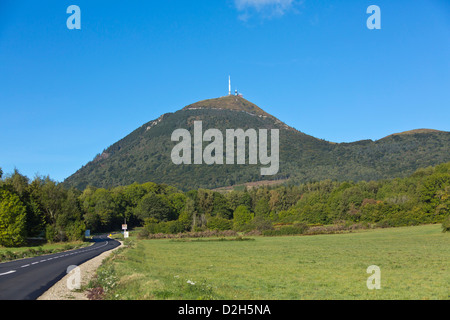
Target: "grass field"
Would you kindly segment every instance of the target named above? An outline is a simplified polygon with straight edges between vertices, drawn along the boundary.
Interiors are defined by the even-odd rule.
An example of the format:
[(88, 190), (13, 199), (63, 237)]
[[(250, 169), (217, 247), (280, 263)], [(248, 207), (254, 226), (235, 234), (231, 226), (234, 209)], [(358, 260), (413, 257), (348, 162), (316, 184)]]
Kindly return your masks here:
[[(115, 254), (99, 270), (99, 281), (106, 290), (108, 299), (218, 299), (235, 300), (246, 299), (253, 300), (266, 299), (270, 300), (331, 299), (450, 299), (450, 234), (442, 234), (440, 225), (369, 230), (353, 233), (329, 235), (286, 237), (254, 237), (252, 241), (185, 241), (163, 240), (133, 240), (134, 245)], [(381, 268), (381, 290), (368, 290), (366, 283), (369, 276), (366, 271), (372, 264)]]
[(17, 248), (10, 248), (0, 247), (0, 263), (5, 262), (11, 260), (36, 256), (70, 250), (90, 245), (90, 242), (84, 242), (79, 241), (75, 242), (55, 243), (47, 243), (39, 245), (19, 247)]

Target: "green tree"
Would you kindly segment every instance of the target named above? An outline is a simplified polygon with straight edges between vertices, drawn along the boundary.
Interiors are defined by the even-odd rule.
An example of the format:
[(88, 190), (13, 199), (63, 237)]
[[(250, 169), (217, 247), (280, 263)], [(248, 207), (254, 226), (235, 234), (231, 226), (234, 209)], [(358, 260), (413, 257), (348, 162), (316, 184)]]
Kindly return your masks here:
[[(124, 192), (123, 190), (124, 196), (129, 205), (130, 206), (134, 208), (137, 206), (139, 201), (148, 193), (149, 193), (147, 188), (145, 187), (136, 183), (125, 187)], [(149, 185), (146, 186), (149, 187)]]
[(225, 195), (228, 201), (231, 210), (236, 210), (236, 208), (240, 205), (244, 205), (250, 208), (252, 207), (252, 198), (249, 193), (245, 190), (246, 191), (238, 191), (234, 190)]
[(199, 213), (207, 215), (211, 215), (212, 212), (214, 208), (214, 196), (212, 191), (204, 189), (199, 189), (197, 193), (197, 206)]
[(149, 218), (155, 218), (158, 222), (174, 220), (174, 212), (172, 207), (170, 203), (166, 197), (162, 195), (158, 195), (151, 193), (143, 197), (138, 204), (135, 210), (136, 217), (143, 221)]
[(0, 245), (11, 247), (18, 246), (24, 244), (26, 237), (26, 208), (17, 195), (6, 190), (0, 190)]
[(238, 206), (234, 212), (233, 217), (233, 227), (237, 230), (244, 230), (247, 225), (251, 222), (254, 217), (253, 213), (251, 212), (247, 206), (241, 205), (239, 206)]
[(207, 221), (207, 228), (211, 230), (219, 230), (217, 231), (231, 230), (233, 226), (233, 221), (231, 220), (225, 219), (219, 216), (214, 216), (216, 217), (209, 217)]
[(76, 220), (71, 222), (67, 225), (65, 229), (68, 242), (69, 241), (80, 241), (84, 240), (86, 226), (84, 222), (80, 220)]
[(94, 195), (94, 199), (95, 205), (94, 210), (95, 214), (99, 217), (100, 223), (100, 230), (105, 231), (112, 229), (114, 226), (114, 220), (118, 225), (119, 221), (116, 214), (117, 212), (115, 204), (113, 200), (112, 194), (107, 190), (100, 188), (95, 191)]
[(256, 202), (255, 209), (255, 216), (259, 217), (268, 218), (270, 214), (270, 207), (269, 202), (267, 198), (261, 198)]
[(185, 205), (186, 200), (186, 196), (182, 193), (176, 192), (178, 193), (173, 193), (169, 195), (168, 194), (168, 199), (171, 203), (171, 204), (174, 209), (177, 218), (182, 211)]
[(179, 216), (178, 221), (180, 222), (184, 229), (184, 231), (190, 231), (194, 228), (193, 222), (194, 216), (196, 216), (195, 202), (194, 200), (190, 198), (186, 198), (185, 206), (184, 207), (180, 215)]
[(44, 180), (40, 179), (39, 187), (34, 191), (36, 192), (35, 196), (39, 201), (45, 215), (47, 223), (54, 224), (56, 223), (57, 217), (61, 211), (62, 204), (65, 199), (65, 190), (62, 185), (52, 180), (48, 176)]
[(450, 232), (450, 216), (446, 216), (448, 217), (442, 222), (442, 232)]
[(21, 201), (25, 203), (28, 197), (28, 191), (29, 179), (25, 176), (21, 174), (20, 173), (17, 169), (14, 169), (14, 172), (9, 178), (5, 179), (5, 184), (11, 186), (12, 190), (20, 197)]
[(214, 192), (213, 195), (213, 209), (211, 215), (213, 216), (217, 216), (226, 219), (231, 219), (233, 211), (230, 208), (228, 201), (225, 196), (218, 192)]
[(439, 205), (442, 201), (443, 196), (445, 193), (444, 191), (446, 187), (450, 186), (450, 173), (442, 173), (438, 172), (426, 178), (424, 182), (420, 191), (421, 201), (425, 204), (425, 208), (427, 212), (434, 212)]
[(19, 173), (19, 172), (16, 168), (13, 174), (5, 180), (4, 185), (8, 189), (18, 195), (22, 203), (25, 205), (27, 214), (26, 221), (27, 226), (26, 227), (27, 231), (26, 232), (28, 236), (37, 236), (41, 234), (44, 229), (45, 221), (43, 213), (40, 205), (39, 200), (34, 193), (35, 188), (36, 184), (32, 182), (30, 185), (29, 179), (25, 176)]

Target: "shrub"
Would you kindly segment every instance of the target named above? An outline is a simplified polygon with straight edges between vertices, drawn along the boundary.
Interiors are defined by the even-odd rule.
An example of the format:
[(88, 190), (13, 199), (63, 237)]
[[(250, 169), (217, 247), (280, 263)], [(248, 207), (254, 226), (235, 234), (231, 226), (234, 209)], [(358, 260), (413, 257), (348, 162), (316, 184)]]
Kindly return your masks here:
[(245, 230), (249, 228), (248, 224), (250, 223), (254, 216), (250, 211), (247, 206), (241, 205), (239, 206), (238, 206), (234, 212), (233, 216), (233, 228), (236, 230), (241, 231)]
[(291, 226), (284, 226), (277, 230), (265, 230), (261, 233), (265, 236), (275, 236), (294, 235), (299, 235), (304, 234), (308, 231), (309, 227), (306, 224), (298, 223)]
[(137, 235), (137, 238), (140, 239), (146, 239), (148, 238), (150, 234), (148, 230), (146, 229), (148, 228), (142, 228)]
[(442, 232), (450, 232), (450, 216), (448, 216), (442, 223)]
[(58, 241), (58, 233), (55, 226), (51, 225), (47, 225), (45, 233), (45, 237), (47, 241), (51, 243), (52, 242)]
[(96, 287), (96, 288), (89, 289), (87, 294), (87, 298), (90, 300), (103, 300), (105, 295), (104, 289), (100, 287)]
[(175, 234), (180, 233), (184, 231), (184, 227), (183, 224), (176, 220), (175, 221), (171, 221), (159, 223), (161, 232), (168, 234)]
[(250, 231), (245, 233), (245, 236), (261, 236), (262, 234), (262, 232), (257, 230), (252, 230)]
[(235, 231), (231, 230), (220, 231), (214, 230), (207, 230), (209, 231), (193, 232), (182, 233), (174, 234), (166, 234), (162, 233), (152, 234), (148, 234), (148, 239), (174, 239), (193, 238), (197, 238), (220, 237), (228, 237), (235, 236), (239, 235)]
[(5, 253), (0, 254), (0, 262), (12, 260), (14, 260), (18, 258), (16, 254), (15, 253), (8, 250), (9, 251), (3, 252)]
[(16, 247), (25, 243), (26, 229), (26, 208), (17, 195), (11, 192), (0, 189), (0, 245), (7, 247)]
[(158, 233), (167, 234), (177, 234), (185, 231), (185, 227), (183, 223), (177, 220), (157, 223), (152, 221), (153, 220), (147, 220), (144, 226), (144, 230), (140, 230), (139, 236), (142, 238), (146, 238), (150, 234), (160, 234)]
[(66, 229), (66, 235), (68, 240), (71, 241), (84, 241), (84, 239), (86, 227), (84, 223), (80, 221), (76, 221), (69, 225)]
[(272, 230), (274, 229), (273, 225), (271, 221), (260, 216), (256, 216), (251, 222), (251, 229), (261, 232), (265, 230)]
[(224, 218), (218, 217), (210, 217), (207, 222), (207, 228), (211, 230), (214, 230), (223, 231), (232, 229), (233, 225), (233, 222), (230, 220)]

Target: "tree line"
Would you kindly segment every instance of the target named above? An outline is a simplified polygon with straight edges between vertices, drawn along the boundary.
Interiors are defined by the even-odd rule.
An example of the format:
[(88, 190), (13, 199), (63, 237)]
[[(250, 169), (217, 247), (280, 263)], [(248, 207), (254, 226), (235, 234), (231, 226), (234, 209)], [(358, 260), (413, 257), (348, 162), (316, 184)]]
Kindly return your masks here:
[(307, 226), (327, 225), (339, 223), (355, 223), (372, 224), (382, 227), (414, 225), (432, 223), (440, 223), (450, 216), (450, 162), (436, 166), (420, 169), (408, 177), (377, 181), (341, 182), (328, 180), (291, 185), (283, 185), (231, 191), (224, 193), (206, 189), (199, 189), (183, 192), (174, 187), (150, 182), (106, 189), (89, 186), (82, 191), (74, 188), (66, 188), (48, 177), (35, 177), (32, 181), (17, 170), (4, 176), (0, 168), (0, 246), (21, 246), (31, 237), (43, 237), (49, 242), (83, 240), (86, 228), (94, 232), (108, 232), (119, 229), (125, 220), (130, 228), (143, 226), (143, 234), (178, 233), (193, 231), (222, 230), (248, 231), (253, 230), (272, 230), (278, 227)]

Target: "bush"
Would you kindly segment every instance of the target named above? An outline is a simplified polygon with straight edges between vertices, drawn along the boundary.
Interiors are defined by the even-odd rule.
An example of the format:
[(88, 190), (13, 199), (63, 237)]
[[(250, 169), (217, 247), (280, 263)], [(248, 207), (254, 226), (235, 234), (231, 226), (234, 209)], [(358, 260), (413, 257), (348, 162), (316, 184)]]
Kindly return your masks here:
[(442, 232), (450, 232), (450, 216), (448, 216), (442, 223)]
[(150, 233), (147, 229), (148, 228), (142, 228), (137, 235), (137, 238), (140, 239), (147, 239), (149, 237)]
[(80, 221), (76, 221), (69, 225), (66, 229), (66, 235), (68, 240), (71, 241), (84, 241), (85, 237), (85, 233), (86, 227), (84, 223)]
[(0, 245), (7, 247), (16, 247), (25, 243), (26, 231), (26, 208), (17, 195), (11, 192), (0, 189)]
[(157, 222), (152, 222), (152, 220), (148, 220), (145, 224), (144, 226), (144, 230), (140, 232), (140, 236), (145, 237), (149, 235), (147, 234), (156, 234), (160, 233), (165, 234), (175, 234), (180, 233), (185, 231), (185, 227), (184, 227), (183, 223), (177, 220), (173, 221), (163, 222), (155, 223)]
[(214, 230), (223, 231), (232, 229), (233, 225), (233, 222), (224, 218), (218, 217), (212, 217), (208, 219), (207, 224), (207, 228), (210, 230)]
[(46, 240), (51, 243), (52, 242), (58, 241), (58, 233), (55, 226), (51, 225), (47, 225), (45, 235)]
[(170, 234), (175, 234), (179, 233), (184, 232), (184, 228), (183, 224), (176, 220), (174, 221), (163, 222), (159, 223), (161, 232), (163, 233)]
[[(195, 232), (189, 232), (174, 234), (166, 234), (162, 233), (150, 234), (147, 235), (147, 239), (177, 239), (194, 238), (198, 238), (221, 237), (227, 237), (236, 236), (238, 235), (236, 231), (230, 230), (221, 231), (213, 230), (207, 230), (209, 231)], [(144, 235), (144, 233), (141, 234)]]
[(239, 205), (234, 212), (233, 216), (233, 228), (238, 231), (243, 231), (249, 229), (249, 224), (252, 220), (254, 216), (248, 208), (249, 207), (247, 207), (243, 205)]
[(265, 236), (275, 236), (294, 235), (299, 235), (304, 234), (308, 231), (309, 227), (306, 224), (298, 223), (291, 226), (284, 226), (277, 230), (265, 230), (261, 233)]
[(260, 216), (256, 216), (251, 222), (251, 229), (262, 232), (262, 231), (267, 230), (274, 230), (273, 225), (271, 221), (267, 219)]
[(18, 258), (17, 254), (8, 250), (9, 251), (3, 252), (5, 253), (0, 253), (0, 262), (8, 261), (17, 259)]

